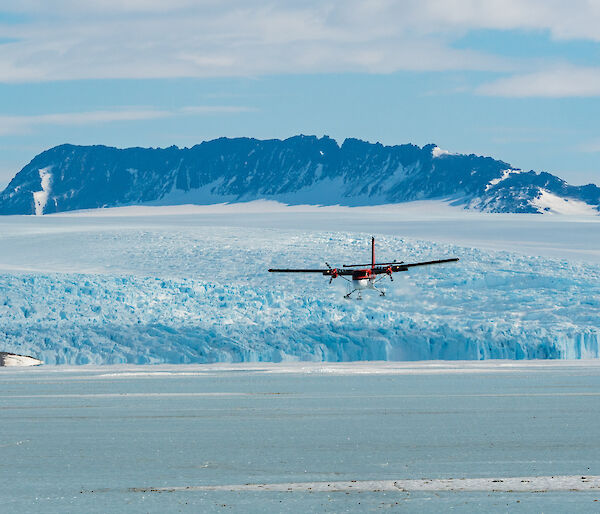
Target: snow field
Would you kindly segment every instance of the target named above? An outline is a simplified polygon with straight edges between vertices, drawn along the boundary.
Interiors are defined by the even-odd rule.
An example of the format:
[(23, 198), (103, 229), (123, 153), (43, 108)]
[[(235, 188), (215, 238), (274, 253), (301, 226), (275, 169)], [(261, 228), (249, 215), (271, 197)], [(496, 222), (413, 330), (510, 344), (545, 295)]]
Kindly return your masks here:
[(268, 267), (339, 265), (369, 260), (369, 235), (257, 228), (152, 226), (142, 229), (113, 224), (78, 229), (68, 223), (62, 229), (11, 237), (8, 253), (23, 254), (23, 270), (0, 273), (0, 335), (2, 350), (36, 357), (49, 364), (186, 363), (253, 361), (343, 361), (362, 360), (592, 358), (599, 357), (600, 327), (600, 266), (539, 257), (529, 257), (507, 252), (476, 249), (386, 235), (377, 237), (377, 259), (399, 259), (407, 262), (457, 256), (460, 263), (415, 269), (379, 283), (386, 289), (386, 299), (366, 292), (362, 302), (344, 300), (345, 284), (339, 277), (331, 287), (321, 275), (270, 275)]
[(0, 352), (0, 367), (12, 367), (35, 366), (41, 364), (42, 362), (36, 359), (26, 356), (17, 355), (4, 352)]
[(188, 486), (137, 488), (133, 488), (132, 492), (152, 493), (206, 491), (231, 491), (242, 492), (253, 491), (276, 492), (299, 492), (316, 493), (343, 492), (358, 493), (362, 492), (405, 491), (474, 491), (505, 492), (513, 493), (518, 492), (579, 491), (600, 491), (600, 476), (536, 476), (534, 477), (514, 477), (480, 478), (400, 480), (364, 480), (315, 482), (251, 484), (212, 486)]
[(600, 447), (597, 403), (600, 392), (600, 361), (490, 361), (319, 363), (314, 362), (163, 365), (72, 366), (1, 369), (0, 418), (0, 445), (6, 465), (0, 468), (4, 512), (120, 512), (126, 504), (128, 512), (169, 512), (179, 504), (199, 513), (228, 510), (243, 512), (364, 512), (392, 508), (420, 512), (461, 511), (594, 512), (600, 500)]

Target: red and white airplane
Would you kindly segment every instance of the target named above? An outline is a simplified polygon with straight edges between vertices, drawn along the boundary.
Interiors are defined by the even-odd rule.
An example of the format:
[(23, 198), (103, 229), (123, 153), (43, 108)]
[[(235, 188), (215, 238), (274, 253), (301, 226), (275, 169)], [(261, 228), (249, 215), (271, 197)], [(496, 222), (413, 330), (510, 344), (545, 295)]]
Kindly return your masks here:
[(364, 264), (344, 265), (340, 268), (333, 268), (326, 262), (327, 269), (269, 269), (268, 272), (293, 273), (321, 273), (325, 276), (330, 276), (330, 285), (334, 278), (340, 277), (352, 283), (353, 289), (343, 297), (350, 298), (355, 291), (358, 291), (358, 299), (361, 299), (361, 290), (368, 289), (372, 289), (379, 292), (381, 296), (385, 296), (385, 292), (375, 287), (375, 284), (388, 275), (393, 282), (392, 273), (406, 271), (412, 267), (446, 263), (459, 261), (459, 258), (453, 258), (413, 263), (396, 262), (378, 263), (375, 262), (375, 240), (373, 236), (372, 241), (371, 264)]

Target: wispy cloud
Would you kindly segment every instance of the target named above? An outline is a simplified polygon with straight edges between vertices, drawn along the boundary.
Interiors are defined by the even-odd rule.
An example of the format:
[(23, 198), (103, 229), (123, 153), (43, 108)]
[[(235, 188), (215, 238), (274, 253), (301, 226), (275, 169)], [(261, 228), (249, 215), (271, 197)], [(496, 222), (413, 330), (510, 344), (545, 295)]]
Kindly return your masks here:
[(593, 140), (587, 141), (577, 146), (576, 150), (586, 153), (600, 153), (600, 139), (595, 139)]
[(32, 115), (0, 115), (0, 135), (10, 135), (28, 133), (40, 126), (78, 126), (108, 123), (148, 120), (181, 116), (192, 116), (218, 114), (232, 114), (256, 111), (252, 108), (241, 106), (208, 106), (188, 106), (172, 110), (144, 109), (135, 109), (129, 108), (125, 109), (103, 110), (80, 112), (56, 113)]
[(176, 113), (193, 115), (226, 114), (246, 113), (251, 112), (257, 112), (258, 108), (242, 106), (212, 105), (203, 105), (201, 106), (188, 106), (180, 108)]
[(535, 72), (515, 75), (484, 84), (477, 89), (478, 94), (490, 96), (517, 97), (523, 98), (528, 97), (562, 98), (567, 97), (587, 97), (600, 96), (600, 68), (561, 66)]
[(30, 21), (0, 27), (4, 36), (18, 40), (0, 46), (0, 80), (6, 82), (101, 78), (146, 78), (236, 76), (252, 76), (264, 74), (353, 72), (386, 73), (401, 70), (478, 70), (513, 71), (520, 66), (512, 60), (471, 49), (452, 48), (452, 41), (472, 29), (516, 29), (547, 30), (555, 37), (600, 38), (597, 29), (599, 12), (594, 2), (574, 0), (567, 5), (557, 0), (405, 0), (401, 2), (390, 0), (307, 0), (301, 3), (266, 0), (176, 0), (169, 2), (154, 0), (108, 0), (101, 2), (84, 2), (72, 0), (21, 0), (8, 5), (7, 9), (24, 13)]
[(79, 0), (22, 0), (15, 2), (0, 1), (3, 10), (20, 16), (18, 23), (0, 22), (0, 33), (5, 40), (0, 47), (0, 82), (32, 82), (81, 79), (214, 77), (317, 73), (389, 73), (404, 70), (417, 71), (472, 70), (492, 71), (510, 75), (480, 87), (476, 92), (482, 95), (525, 97), (593, 96), (599, 94), (598, 71), (593, 69), (558, 68), (550, 59), (541, 63), (529, 60), (526, 55), (510, 58), (471, 48), (455, 48), (452, 43), (472, 30), (521, 30), (547, 34), (555, 40), (573, 39), (600, 42), (600, 2), (589, 0), (448, 0), (306, 0), (302, 2), (275, 2), (268, 0), (107, 0), (100, 2), (83, 2)]

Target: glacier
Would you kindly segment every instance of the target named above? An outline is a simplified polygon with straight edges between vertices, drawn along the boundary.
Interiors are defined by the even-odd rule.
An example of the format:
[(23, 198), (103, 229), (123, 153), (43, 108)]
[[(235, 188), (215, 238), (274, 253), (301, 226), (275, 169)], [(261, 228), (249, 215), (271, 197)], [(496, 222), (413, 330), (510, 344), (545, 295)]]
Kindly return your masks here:
[[(599, 357), (600, 336), (600, 262), (584, 258), (598, 249), (593, 237), (597, 224), (581, 222), (591, 238), (590, 248), (581, 251), (582, 259), (522, 254), (517, 242), (504, 251), (489, 244), (478, 246), (443, 241), (374, 231), (380, 257), (410, 261), (455, 256), (461, 259), (457, 264), (434, 266), (397, 274), (393, 283), (382, 281), (387, 298), (365, 294), (363, 302), (344, 300), (345, 283), (339, 278), (330, 287), (323, 276), (271, 276), (267, 268), (296, 265), (322, 267), (325, 261), (342, 264), (368, 255), (369, 234), (363, 230), (374, 218), (361, 211), (367, 222), (349, 231), (335, 220), (325, 223), (322, 214), (309, 214), (295, 228), (276, 226), (284, 214), (242, 212), (233, 218), (209, 212), (204, 214), (172, 215), (4, 217), (0, 239), (0, 351), (30, 355), (48, 364), (193, 363), (257, 361), (320, 361), (462, 359), (574, 359)], [(487, 231), (497, 232), (496, 243), (507, 238), (493, 218), (487, 218)], [(565, 221), (563, 235), (556, 231), (560, 223), (550, 226), (559, 240), (572, 230)], [(402, 231), (402, 222), (387, 216)], [(535, 224), (540, 232), (545, 222)], [(307, 228), (315, 224), (326, 228)]]

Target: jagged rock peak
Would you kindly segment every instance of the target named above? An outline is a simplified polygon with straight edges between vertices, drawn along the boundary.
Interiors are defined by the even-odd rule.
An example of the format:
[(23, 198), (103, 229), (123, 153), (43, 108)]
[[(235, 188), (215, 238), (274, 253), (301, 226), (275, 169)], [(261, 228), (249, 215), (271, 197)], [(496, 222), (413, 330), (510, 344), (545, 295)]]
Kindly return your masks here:
[(290, 203), (369, 205), (428, 199), (446, 199), (468, 208), (491, 212), (543, 213), (548, 211), (599, 214), (600, 188), (594, 185), (574, 186), (549, 173), (525, 172), (505, 162), (488, 157), (450, 153), (431, 143), (422, 147), (410, 144), (387, 146), (349, 137), (340, 145), (328, 136), (298, 135), (287, 139), (221, 138), (203, 142), (190, 148), (117, 148), (100, 145), (88, 146), (60, 145), (40, 153), (16, 175), (0, 196), (0, 214), (42, 214), (73, 210), (136, 204), (210, 203), (259, 199), (272, 199)]

